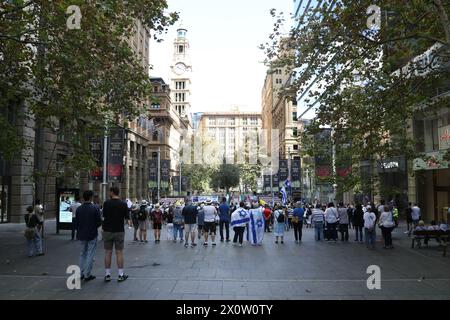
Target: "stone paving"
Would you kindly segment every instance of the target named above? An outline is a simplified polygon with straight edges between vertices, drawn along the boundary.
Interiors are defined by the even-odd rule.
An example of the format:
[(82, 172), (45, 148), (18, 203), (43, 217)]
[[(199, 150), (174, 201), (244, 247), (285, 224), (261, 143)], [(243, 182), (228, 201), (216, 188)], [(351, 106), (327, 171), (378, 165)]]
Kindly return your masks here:
[[(116, 281), (117, 271), (113, 264), (113, 282), (104, 284), (103, 253), (102, 242), (98, 244), (93, 273), (98, 278), (88, 283), (82, 283), (82, 290), (68, 290), (66, 284), (66, 267), (78, 263), (79, 245), (76, 241), (70, 241), (70, 231), (61, 231), (60, 235), (55, 235), (55, 221), (48, 221), (46, 227), (47, 234), (44, 240), (45, 256), (32, 258), (26, 257), (26, 244), (22, 233), (24, 225), (14, 224), (0, 225), (0, 299), (83, 299), (87, 300), (108, 299), (165, 299), (202, 300), (215, 299), (238, 300), (263, 299), (326, 300), (330, 299), (349, 300), (384, 299), (450, 299), (450, 256), (443, 257), (441, 249), (431, 240), (429, 248), (410, 249), (410, 241), (401, 227), (394, 232), (394, 250), (384, 250), (380, 241), (376, 250), (367, 250), (364, 245), (353, 243), (354, 231), (349, 243), (339, 243), (314, 242), (313, 229), (304, 229), (303, 243), (298, 245), (294, 241), (293, 230), (285, 233), (285, 245), (275, 244), (273, 234), (266, 232), (263, 247), (253, 247), (246, 243), (243, 248), (234, 247), (229, 243), (218, 242), (217, 247), (206, 247), (186, 248), (181, 244), (165, 240), (164, 229), (161, 244), (154, 244), (152, 231), (149, 244), (143, 245), (131, 243), (132, 230), (127, 230), (125, 253), (126, 264), (125, 270), (131, 278), (121, 284)], [(368, 290), (366, 283), (369, 275), (365, 271), (369, 265), (378, 265), (381, 269), (381, 290)]]

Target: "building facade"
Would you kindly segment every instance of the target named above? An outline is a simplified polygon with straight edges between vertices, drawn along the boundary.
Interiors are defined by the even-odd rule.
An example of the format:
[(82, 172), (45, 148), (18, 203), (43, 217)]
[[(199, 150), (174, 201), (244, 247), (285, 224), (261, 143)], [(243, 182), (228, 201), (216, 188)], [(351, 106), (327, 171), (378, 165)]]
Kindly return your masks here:
[(199, 124), (199, 128), (198, 130), (202, 136), (207, 136), (216, 142), (217, 146), (216, 154), (219, 154), (219, 158), (223, 158), (228, 163), (235, 163), (235, 158), (236, 152), (242, 152), (244, 147), (243, 143), (245, 143), (243, 137), (247, 136), (251, 133), (258, 133), (262, 126), (261, 114), (256, 112), (242, 112), (237, 109), (233, 111), (217, 112), (206, 112), (202, 114)]
[[(45, 218), (53, 218), (59, 209), (59, 200), (58, 189), (77, 189), (82, 190), (91, 189), (101, 196), (100, 181), (89, 181), (88, 172), (75, 172), (65, 163), (73, 151), (66, 136), (58, 123), (52, 128), (44, 127), (32, 117), (27, 119), (16, 117), (12, 111), (10, 120), (15, 126), (18, 133), (26, 140), (28, 147), (23, 150), (20, 157), (12, 161), (0, 163), (0, 223), (9, 222), (22, 222), (26, 208), (34, 203), (38, 199), (44, 204)], [(145, 177), (147, 155), (146, 146), (150, 140), (148, 131), (147, 116), (143, 115), (125, 126), (122, 174), (121, 182), (114, 183), (122, 189), (122, 196), (135, 199), (143, 199), (147, 197), (146, 181), (141, 177)], [(136, 20), (134, 28), (134, 36), (127, 41), (147, 74), (149, 69), (149, 48), (150, 30), (144, 26), (141, 22)], [(25, 114), (27, 106), (21, 104), (14, 107), (17, 113), (18, 109)], [(36, 175), (37, 171), (46, 175)], [(119, 121), (123, 127), (124, 121)]]

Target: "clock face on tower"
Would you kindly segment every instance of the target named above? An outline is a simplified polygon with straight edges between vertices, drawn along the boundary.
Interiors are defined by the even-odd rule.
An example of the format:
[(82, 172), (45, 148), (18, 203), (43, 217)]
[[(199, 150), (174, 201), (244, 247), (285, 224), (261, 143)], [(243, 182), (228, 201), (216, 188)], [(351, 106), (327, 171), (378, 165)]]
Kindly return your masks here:
[(181, 75), (185, 73), (187, 69), (186, 65), (183, 63), (177, 63), (174, 68), (174, 71), (177, 75)]

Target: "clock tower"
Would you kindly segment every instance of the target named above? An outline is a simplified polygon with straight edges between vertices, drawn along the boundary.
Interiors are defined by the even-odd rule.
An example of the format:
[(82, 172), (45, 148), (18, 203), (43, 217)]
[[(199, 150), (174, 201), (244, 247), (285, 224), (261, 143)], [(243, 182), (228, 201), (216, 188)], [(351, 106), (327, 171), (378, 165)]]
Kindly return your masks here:
[(186, 37), (187, 30), (181, 25), (177, 30), (177, 36), (174, 42), (174, 52), (172, 65), (170, 66), (171, 94), (171, 100), (175, 110), (183, 119), (190, 120), (190, 111), (191, 106), (190, 102), (191, 90), (191, 79), (192, 67), (190, 59), (189, 50), (190, 49), (189, 42)]

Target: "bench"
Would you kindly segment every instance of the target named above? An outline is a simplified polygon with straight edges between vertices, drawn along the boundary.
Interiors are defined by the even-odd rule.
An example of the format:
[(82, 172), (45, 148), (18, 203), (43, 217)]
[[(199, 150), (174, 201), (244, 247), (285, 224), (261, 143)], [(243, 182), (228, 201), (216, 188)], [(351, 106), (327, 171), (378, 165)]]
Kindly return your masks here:
[(450, 236), (450, 230), (448, 231), (436, 230), (416, 230), (418, 231), (413, 231), (412, 246), (413, 250), (415, 246), (416, 241), (419, 247), (421, 247), (421, 240), (424, 240), (437, 239), (440, 245), (444, 248), (443, 255), (444, 256), (446, 256), (446, 253), (448, 244), (448, 240)]

